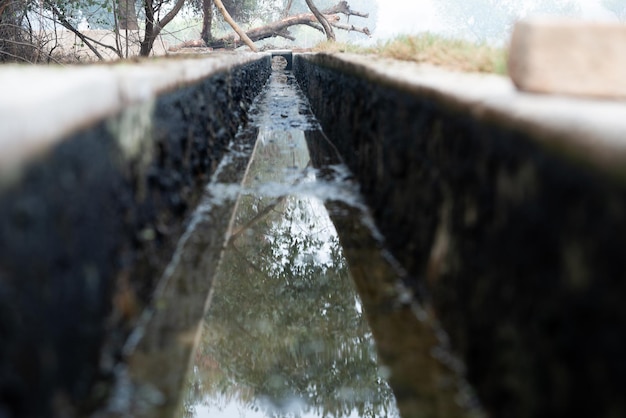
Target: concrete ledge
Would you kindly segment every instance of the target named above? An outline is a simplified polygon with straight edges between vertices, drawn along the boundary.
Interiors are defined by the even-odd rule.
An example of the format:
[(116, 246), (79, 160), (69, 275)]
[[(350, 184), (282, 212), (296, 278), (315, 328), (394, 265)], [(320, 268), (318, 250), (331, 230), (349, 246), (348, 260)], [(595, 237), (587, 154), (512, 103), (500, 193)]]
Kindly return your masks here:
[(438, 102), (478, 120), (502, 126), (509, 130), (528, 133), (529, 137), (545, 146), (558, 151), (581, 162), (592, 165), (597, 169), (609, 172), (626, 180), (626, 105), (622, 102), (538, 95), (519, 92), (507, 78), (493, 75), (458, 73), (443, 70), (438, 68), (399, 61), (350, 54), (332, 55), (325, 54), (307, 55), (300, 56), (315, 64), (348, 74), (413, 95)]
[(152, 100), (160, 94), (191, 84), (216, 73), (258, 59), (259, 55), (242, 53), (221, 53), (203, 57), (150, 60), (135, 64), (122, 63), (114, 65), (64, 67), (60, 68), (46, 67), (3, 66), (0, 70), (0, 88), (4, 93), (0, 99), (0, 180), (13, 177), (15, 171), (25, 160), (40, 154), (65, 137), (102, 119), (118, 113), (125, 107)]
[(571, 20), (536, 19), (520, 21), (515, 25), (511, 41), (509, 55), (509, 73), (516, 86), (523, 91), (619, 99), (626, 99), (626, 25), (615, 23), (594, 23)]
[[(626, 308), (622, 299), (626, 292), (624, 242), (626, 235), (626, 187), (624, 150), (626, 107), (621, 103), (537, 96), (517, 92), (506, 78), (452, 73), (405, 63), (344, 55), (295, 55), (294, 72), (324, 130), (356, 178), (385, 244), (406, 271), (405, 283), (432, 311), (445, 329), (455, 354), (465, 363), (467, 375), (489, 417), (553, 417), (586, 416), (609, 417), (626, 415), (625, 399)], [(314, 132), (309, 132), (307, 142), (325, 142)]]

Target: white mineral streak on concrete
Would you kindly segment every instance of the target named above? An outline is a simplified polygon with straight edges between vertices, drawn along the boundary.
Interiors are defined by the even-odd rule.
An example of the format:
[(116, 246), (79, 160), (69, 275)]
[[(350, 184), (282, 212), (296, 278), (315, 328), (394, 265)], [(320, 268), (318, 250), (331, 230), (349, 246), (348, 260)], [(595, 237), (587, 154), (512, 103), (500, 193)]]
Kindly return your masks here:
[(432, 98), (462, 112), (466, 112), (479, 120), (487, 120), (515, 130), (529, 133), (535, 139), (545, 145), (571, 156), (622, 176), (626, 175), (626, 101), (588, 99), (564, 96), (526, 93), (518, 91), (507, 77), (489, 74), (453, 72), (426, 65), (348, 54), (319, 55), (311, 59), (328, 66), (358, 74), (396, 88)]
[(179, 55), (176, 59), (155, 59), (137, 63), (124, 62), (114, 65), (101, 65), (66, 67), (30, 67), (19, 65), (8, 65), (0, 67), (0, 163), (0, 180), (13, 174), (25, 161), (40, 155), (65, 137), (96, 122), (120, 112), (125, 106), (141, 103), (154, 99), (157, 95), (193, 83), (216, 73), (261, 57), (261, 55), (248, 53), (224, 53), (201, 57), (184, 58)]

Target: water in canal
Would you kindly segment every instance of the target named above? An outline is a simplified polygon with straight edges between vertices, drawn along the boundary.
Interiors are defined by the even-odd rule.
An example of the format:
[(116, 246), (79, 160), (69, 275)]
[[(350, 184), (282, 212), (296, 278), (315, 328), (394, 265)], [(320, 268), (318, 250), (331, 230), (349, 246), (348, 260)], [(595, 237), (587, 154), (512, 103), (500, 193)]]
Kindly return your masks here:
[[(131, 341), (139, 341), (129, 359), (128, 379), (123, 377), (112, 409), (153, 417), (192, 417), (362, 417), (477, 418), (485, 416), (464, 374), (463, 364), (454, 356), (425, 296), (412, 294), (405, 285), (406, 273), (390, 254), (365, 205), (361, 201), (356, 183), (332, 144), (317, 124), (291, 72), (276, 67), (265, 89), (256, 100), (249, 127), (241, 133), (255, 142), (252, 158), (248, 159), (250, 148), (233, 149), (229, 161), (209, 185), (207, 200), (201, 204), (181, 241), (156, 300), (155, 315)], [(231, 221), (217, 232), (227, 240), (219, 262), (209, 257), (218, 245), (215, 228), (235, 208)], [(199, 333), (195, 313), (204, 311), (208, 290), (212, 293)], [(240, 173), (249, 159), (241, 186), (227, 173)], [(180, 370), (182, 364), (189, 365), (186, 378)]]
[[(229, 233), (228, 242), (215, 278), (209, 309), (204, 320), (199, 344), (193, 356), (179, 417), (398, 417), (395, 399), (386, 380), (387, 369), (379, 365), (372, 336), (347, 266), (337, 234), (324, 205), (326, 199), (352, 200), (355, 194), (349, 181), (322, 181), (311, 163), (304, 132), (319, 129), (290, 72), (276, 70), (257, 102), (252, 122), (258, 127), (259, 133), (252, 159), (248, 167)], [(334, 179), (342, 178), (342, 166), (336, 166)]]

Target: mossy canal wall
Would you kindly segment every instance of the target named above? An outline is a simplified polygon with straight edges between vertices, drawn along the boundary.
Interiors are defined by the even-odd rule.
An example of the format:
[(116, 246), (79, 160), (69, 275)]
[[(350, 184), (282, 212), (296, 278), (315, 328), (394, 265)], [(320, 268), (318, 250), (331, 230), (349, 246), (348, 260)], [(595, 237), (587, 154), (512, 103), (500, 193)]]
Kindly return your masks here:
[[(386, 245), (408, 273), (405, 281), (421, 302), (431, 307), (450, 339), (452, 349), (467, 368), (466, 375), (490, 417), (625, 416), (626, 331), (624, 238), (626, 234), (625, 108), (619, 103), (520, 95), (501, 77), (452, 74), (412, 65), (357, 56), (295, 55), (293, 68), (326, 134), (354, 174)], [(55, 70), (5, 66), (0, 79), (0, 90), (12, 99), (0, 102), (0, 417), (86, 415), (108, 399), (129, 333), (137, 325), (205, 189), (241, 125), (247, 120), (248, 108), (270, 73), (270, 55), (216, 54), (209, 58), (160, 60), (140, 64)], [(223, 222), (205, 242), (218, 249), (229, 216), (215, 216), (206, 222)], [(308, 140), (323, 140), (310, 131)]]
[(3, 95), (0, 113), (1, 182), (0, 187), (0, 417), (83, 416), (106, 398), (126, 338), (147, 304), (191, 213), (246, 117), (250, 104), (269, 76), (271, 58), (267, 55), (217, 54), (210, 57), (147, 61), (139, 64), (54, 69), (44, 68), (4, 67), (0, 79)]
[[(625, 121), (624, 104), (518, 94), (503, 77), (454, 74), (417, 66), (346, 55), (296, 55), (293, 69), (323, 128), (359, 182), (362, 193), (390, 250), (408, 272), (406, 283), (424, 303), (431, 306), (450, 339), (453, 352), (465, 363), (467, 376), (490, 417), (626, 416), (626, 379), (626, 305), (622, 300), (626, 292), (624, 242), (626, 236)], [(310, 134), (309, 141), (325, 141)]]

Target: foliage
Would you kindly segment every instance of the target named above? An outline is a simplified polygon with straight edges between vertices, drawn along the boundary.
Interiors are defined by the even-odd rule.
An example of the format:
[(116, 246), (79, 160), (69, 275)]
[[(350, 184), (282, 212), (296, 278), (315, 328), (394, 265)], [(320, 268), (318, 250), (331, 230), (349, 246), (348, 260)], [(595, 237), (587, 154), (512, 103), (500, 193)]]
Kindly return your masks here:
[(435, 65), (454, 70), (470, 72), (478, 72), (506, 74), (506, 53), (504, 49), (482, 44), (456, 39), (452, 39), (427, 33), (419, 35), (402, 35), (373, 47), (361, 47), (353, 45), (337, 43), (334, 45), (327, 43), (318, 44), (313, 50), (320, 52), (349, 52), (361, 54), (374, 54), (379, 56), (402, 60)]
[(495, 73), (502, 74), (506, 72), (506, 54), (504, 49), (490, 46), (483, 43), (475, 43), (458, 39), (451, 39), (430, 34), (424, 34), (417, 36), (400, 36), (377, 47), (376, 52), (381, 56), (404, 60), (426, 63), (461, 71)]

